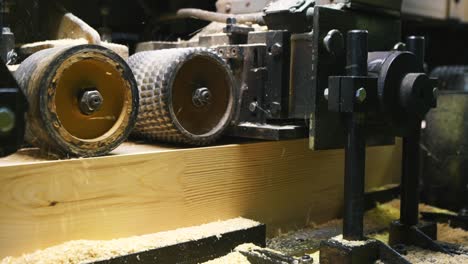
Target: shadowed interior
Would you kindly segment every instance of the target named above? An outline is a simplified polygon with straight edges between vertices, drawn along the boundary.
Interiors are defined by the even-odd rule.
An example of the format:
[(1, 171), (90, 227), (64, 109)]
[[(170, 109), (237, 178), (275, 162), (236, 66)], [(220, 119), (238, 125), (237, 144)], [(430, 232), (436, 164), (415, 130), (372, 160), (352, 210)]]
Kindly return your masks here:
[[(228, 71), (216, 60), (209, 57), (195, 56), (183, 64), (176, 75), (172, 89), (172, 104), (175, 116), (182, 127), (190, 133), (194, 135), (202, 135), (214, 133), (228, 122), (228, 112), (232, 106), (231, 97), (231, 85)], [(196, 107), (192, 101), (192, 96), (195, 90), (204, 86), (209, 89), (211, 93), (211, 103), (201, 107)]]

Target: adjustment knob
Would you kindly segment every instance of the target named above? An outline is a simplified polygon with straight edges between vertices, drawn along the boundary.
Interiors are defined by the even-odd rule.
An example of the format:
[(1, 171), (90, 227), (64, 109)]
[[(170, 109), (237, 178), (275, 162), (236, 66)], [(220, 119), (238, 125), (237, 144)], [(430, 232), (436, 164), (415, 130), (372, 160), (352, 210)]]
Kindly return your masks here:
[(432, 108), (436, 106), (437, 97), (436, 99), (437, 92), (436, 91), (435, 82), (429, 78), (426, 74), (422, 73), (409, 73), (403, 78), (400, 89), (399, 99), (401, 107), (408, 113), (414, 113), (417, 117), (422, 117)]

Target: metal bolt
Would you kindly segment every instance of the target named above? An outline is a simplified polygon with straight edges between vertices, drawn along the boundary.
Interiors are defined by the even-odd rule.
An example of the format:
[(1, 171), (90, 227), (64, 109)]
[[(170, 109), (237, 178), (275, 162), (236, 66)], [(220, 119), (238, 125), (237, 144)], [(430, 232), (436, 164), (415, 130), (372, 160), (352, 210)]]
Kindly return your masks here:
[(89, 90), (84, 92), (81, 96), (79, 100), (79, 104), (81, 112), (86, 115), (90, 115), (97, 111), (101, 108), (104, 99), (98, 90)]
[(258, 107), (258, 103), (257, 102), (254, 102), (250, 103), (249, 107), (249, 111), (253, 112), (252, 113), (256, 111)]
[(366, 100), (367, 94), (366, 90), (363, 87), (359, 88), (356, 92), (356, 99), (358, 103), (362, 103)]
[(270, 49), (270, 53), (274, 56), (278, 56), (281, 55), (282, 51), (282, 45), (280, 43), (276, 43), (272, 45)]
[(324, 91), (324, 97), (327, 101), (329, 97), (329, 88), (326, 88)]
[(237, 19), (233, 17), (228, 17), (226, 20), (226, 24), (232, 25), (237, 24)]
[(313, 258), (309, 255), (305, 254), (307, 255), (304, 255), (301, 257), (302, 263), (312, 263), (314, 262)]
[(210, 91), (209, 89), (205, 87), (201, 87), (201, 88), (196, 89), (194, 93), (193, 92), (192, 100), (193, 104), (197, 107), (201, 107), (211, 104), (211, 100), (212, 96)]
[(12, 131), (14, 129), (15, 125), (15, 113), (8, 108), (4, 107), (1, 107), (0, 110), (0, 132), (4, 133), (8, 133)]

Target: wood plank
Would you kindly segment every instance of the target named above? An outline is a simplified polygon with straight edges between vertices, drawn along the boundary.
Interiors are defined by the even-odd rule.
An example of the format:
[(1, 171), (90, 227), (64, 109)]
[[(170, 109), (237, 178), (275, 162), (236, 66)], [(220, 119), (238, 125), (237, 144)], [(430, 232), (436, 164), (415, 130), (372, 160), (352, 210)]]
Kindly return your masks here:
[[(181, 149), (166, 147), (161, 148), (146, 146), (146, 151), (131, 150), (125, 154), (89, 159), (15, 162), (11, 159), (0, 164), (0, 257), (15, 256), (68, 241), (81, 239), (100, 240), (126, 237), (163, 231), (242, 216), (265, 223), (270, 234), (281, 232), (309, 224), (323, 222), (339, 216), (342, 208), (343, 150), (313, 152), (308, 149), (308, 140), (277, 141), (246, 144), (235, 144), (202, 148)], [(399, 181), (401, 150), (400, 146), (368, 147), (367, 154), (367, 189)]]

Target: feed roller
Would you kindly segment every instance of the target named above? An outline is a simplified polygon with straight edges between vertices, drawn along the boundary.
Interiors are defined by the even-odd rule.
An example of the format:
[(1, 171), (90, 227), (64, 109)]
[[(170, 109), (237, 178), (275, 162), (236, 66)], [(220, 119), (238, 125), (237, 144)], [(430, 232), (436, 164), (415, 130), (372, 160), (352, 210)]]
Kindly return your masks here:
[(26, 59), (16, 71), (15, 76), (29, 103), (29, 109), (27, 113), (26, 141), (45, 150), (63, 155), (80, 156), (97, 156), (106, 154), (115, 148), (126, 139), (135, 124), (138, 108), (138, 92), (135, 80), (131, 71), (126, 62), (115, 53), (103, 47), (92, 45), (79, 45), (48, 49), (37, 52)]
[(201, 48), (179, 48), (166, 50), (141, 52), (129, 57), (129, 64), (135, 75), (140, 93), (140, 109), (137, 123), (134, 132), (136, 136), (141, 138), (160, 141), (193, 145), (205, 145), (211, 143), (218, 138), (225, 129), (229, 125), (235, 111), (235, 95), (233, 75), (227, 63), (215, 53), (207, 49)]

